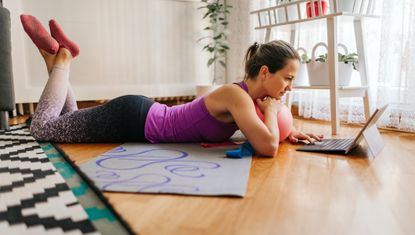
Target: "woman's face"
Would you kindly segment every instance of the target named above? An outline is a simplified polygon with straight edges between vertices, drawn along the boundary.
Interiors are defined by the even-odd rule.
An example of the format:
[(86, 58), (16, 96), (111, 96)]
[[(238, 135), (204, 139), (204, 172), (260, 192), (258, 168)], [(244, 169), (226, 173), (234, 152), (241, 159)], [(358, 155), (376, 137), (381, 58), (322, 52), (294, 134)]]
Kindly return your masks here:
[(266, 77), (265, 75), (264, 83), (263, 83), (265, 91), (267, 95), (274, 98), (279, 99), (288, 91), (292, 91), (292, 83), (296, 76), (299, 65), (299, 61), (295, 59), (289, 59), (285, 67), (273, 73), (268, 72)]

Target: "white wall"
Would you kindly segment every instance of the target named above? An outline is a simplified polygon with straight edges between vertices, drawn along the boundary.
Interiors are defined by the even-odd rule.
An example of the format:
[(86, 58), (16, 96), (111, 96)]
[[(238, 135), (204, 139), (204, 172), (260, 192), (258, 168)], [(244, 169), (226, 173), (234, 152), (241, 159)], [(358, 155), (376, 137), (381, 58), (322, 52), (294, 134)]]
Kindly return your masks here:
[(254, 30), (256, 20), (255, 15), (250, 14), (251, 11), (259, 9), (260, 6), (259, 1), (245, 0), (226, 0), (227, 4), (232, 5), (231, 12), (228, 19), (229, 23), (229, 29), (230, 33), (228, 39), (230, 49), (227, 54), (227, 63), (226, 76), (229, 83), (242, 81), (244, 74), (244, 69), (243, 62), (246, 51), (250, 45), (251, 45), (256, 41), (261, 42), (258, 31)]
[(161, 96), (190, 95), (194, 94), (194, 85), (209, 80), (212, 71), (206, 67), (208, 55), (201, 51), (203, 42), (196, 42), (204, 34), (203, 30), (205, 22), (201, 22), (202, 12), (197, 9), (200, 1), (160, 0), (120, 0), (116, 1), (104, 0), (38, 0), (34, 1), (12, 0), (5, 0), (4, 4), (11, 11), (12, 19), (12, 34), (13, 68), (17, 103), (37, 101), (47, 79), (46, 69), (36, 48), (24, 32), (19, 19), (21, 13), (35, 15), (46, 27), (49, 19), (53, 18), (61, 24), (69, 37), (79, 44), (81, 52), (72, 65), (70, 79), (78, 100), (107, 99), (126, 94), (143, 94), (149, 96)]

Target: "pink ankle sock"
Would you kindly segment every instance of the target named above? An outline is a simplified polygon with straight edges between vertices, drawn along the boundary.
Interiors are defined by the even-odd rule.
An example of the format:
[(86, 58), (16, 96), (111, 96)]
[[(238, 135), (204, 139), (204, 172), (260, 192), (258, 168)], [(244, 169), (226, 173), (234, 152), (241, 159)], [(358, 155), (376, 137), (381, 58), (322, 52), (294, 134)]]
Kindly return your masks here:
[(58, 42), (60, 47), (63, 47), (67, 49), (71, 52), (72, 56), (73, 57), (75, 57), (79, 54), (80, 50), (78, 46), (65, 35), (61, 27), (56, 21), (52, 19), (52, 20), (49, 21), (49, 25), (52, 37)]
[(53, 38), (51, 36), (36, 18), (30, 15), (22, 15), (24, 14), (20, 15), (21, 22), (25, 31), (31, 39), (36, 46), (40, 49), (44, 50), (49, 53), (54, 54), (56, 54), (59, 49), (59, 43)]

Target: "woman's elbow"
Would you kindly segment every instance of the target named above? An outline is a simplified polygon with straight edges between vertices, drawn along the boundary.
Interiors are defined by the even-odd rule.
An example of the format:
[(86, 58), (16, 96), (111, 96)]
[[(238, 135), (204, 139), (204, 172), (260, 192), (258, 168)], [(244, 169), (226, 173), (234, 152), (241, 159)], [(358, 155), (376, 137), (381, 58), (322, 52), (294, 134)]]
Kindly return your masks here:
[(279, 146), (278, 142), (274, 141), (272, 141), (261, 148), (260, 151), (257, 151), (257, 155), (263, 156), (266, 157), (271, 157), (269, 158), (276, 156), (278, 152), (278, 148)]

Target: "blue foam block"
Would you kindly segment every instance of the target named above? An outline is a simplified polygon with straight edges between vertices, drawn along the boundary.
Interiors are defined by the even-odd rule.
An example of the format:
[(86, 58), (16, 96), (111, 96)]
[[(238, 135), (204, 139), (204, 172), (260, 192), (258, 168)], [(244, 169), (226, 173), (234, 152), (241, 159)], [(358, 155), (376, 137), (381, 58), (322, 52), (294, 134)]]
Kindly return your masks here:
[(230, 158), (239, 158), (251, 156), (255, 154), (255, 150), (254, 149), (249, 142), (245, 142), (237, 149), (226, 151), (226, 156)]

